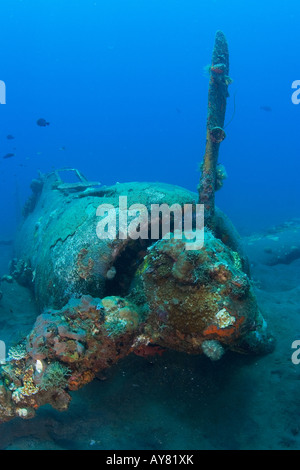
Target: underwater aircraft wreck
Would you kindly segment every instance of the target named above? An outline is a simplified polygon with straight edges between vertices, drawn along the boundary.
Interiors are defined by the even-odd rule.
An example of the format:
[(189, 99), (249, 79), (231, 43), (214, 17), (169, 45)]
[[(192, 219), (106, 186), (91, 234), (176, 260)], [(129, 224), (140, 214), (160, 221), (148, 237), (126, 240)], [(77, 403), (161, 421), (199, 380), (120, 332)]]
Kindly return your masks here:
[[(30, 333), (22, 343), (10, 349), (6, 363), (0, 369), (0, 421), (5, 422), (15, 417), (32, 418), (39, 407), (47, 403), (62, 411), (67, 409), (71, 399), (69, 391), (74, 391), (92, 381), (99, 372), (108, 368), (131, 353), (146, 356), (167, 349), (193, 354), (204, 354), (213, 361), (219, 360), (227, 350), (248, 354), (262, 354), (272, 351), (274, 344), (258, 306), (252, 287), (247, 259), (243, 253), (238, 234), (226, 216), (215, 207), (215, 191), (222, 186), (222, 174), (218, 166), (219, 146), (225, 137), (224, 124), (229, 83), (229, 56), (226, 38), (222, 32), (217, 31), (210, 72), (206, 146), (198, 194), (173, 185), (154, 183), (126, 183), (108, 187), (86, 180), (78, 170), (58, 170), (32, 181), (32, 194), (25, 207), (24, 218), (15, 242), (15, 258), (12, 263), (11, 274), (18, 282), (33, 290), (40, 313)], [(168, 236), (156, 239), (97, 237), (97, 207), (105, 205), (109, 214), (110, 207), (117, 207), (120, 196), (128, 198), (128, 205), (141, 204), (149, 210), (153, 204), (184, 205), (200, 203), (204, 205), (204, 246), (199, 249), (187, 250), (188, 232), (179, 239), (175, 231)]]

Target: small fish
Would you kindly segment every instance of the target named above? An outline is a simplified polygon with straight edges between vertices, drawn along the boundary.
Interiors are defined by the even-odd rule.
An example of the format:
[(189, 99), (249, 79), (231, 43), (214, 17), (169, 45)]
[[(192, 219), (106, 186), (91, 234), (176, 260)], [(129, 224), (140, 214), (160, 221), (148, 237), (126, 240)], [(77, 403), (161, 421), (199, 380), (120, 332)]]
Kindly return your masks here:
[(50, 125), (50, 123), (45, 120), (46, 119), (41, 118), (37, 120), (37, 125), (41, 127), (45, 127)]
[(271, 112), (272, 110), (272, 108), (268, 106), (261, 106), (260, 109), (267, 112)]
[(4, 158), (2, 159), (8, 159), (13, 157), (16, 155), (13, 153), (8, 153), (2, 157)]
[(13, 140), (14, 138), (14, 136), (10, 134), (5, 137), (9, 140)]

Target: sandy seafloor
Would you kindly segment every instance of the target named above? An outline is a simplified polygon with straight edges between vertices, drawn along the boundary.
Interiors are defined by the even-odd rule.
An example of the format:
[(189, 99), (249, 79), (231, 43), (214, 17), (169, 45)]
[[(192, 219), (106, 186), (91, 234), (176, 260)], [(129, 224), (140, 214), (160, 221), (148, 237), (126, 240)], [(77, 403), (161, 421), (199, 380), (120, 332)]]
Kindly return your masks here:
[[(300, 337), (300, 221), (295, 219), (261, 234), (255, 234), (244, 239), (252, 266), (252, 276), (259, 304), (277, 342), (275, 352), (263, 357), (249, 357), (228, 352), (221, 361), (214, 363), (204, 357), (168, 352), (149, 361), (133, 355), (128, 357), (85, 388), (71, 394), (73, 398), (69, 411), (60, 413), (47, 406), (39, 410), (35, 419), (28, 421), (19, 419), (0, 425), (0, 449), (13, 450), (51, 450), (82, 449), (128, 450), (263, 449), (300, 449), (300, 366), (292, 364), (292, 342)], [(16, 284), (2, 283), (1, 288), (4, 294), (0, 304), (0, 326), (1, 338), (9, 345), (30, 332), (37, 313), (27, 291)], [(0, 275), (7, 271), (7, 264), (11, 254), (9, 247), (0, 247)]]

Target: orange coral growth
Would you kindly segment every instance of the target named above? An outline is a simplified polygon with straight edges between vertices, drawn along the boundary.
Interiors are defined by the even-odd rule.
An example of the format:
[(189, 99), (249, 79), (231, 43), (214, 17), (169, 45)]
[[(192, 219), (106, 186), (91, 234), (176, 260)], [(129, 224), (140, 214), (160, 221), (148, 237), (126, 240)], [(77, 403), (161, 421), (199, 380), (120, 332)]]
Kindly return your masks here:
[(73, 391), (77, 390), (93, 380), (95, 376), (92, 371), (85, 371), (80, 375), (75, 374), (70, 377), (68, 381), (68, 384), (69, 390)]
[(234, 327), (226, 328), (220, 328), (216, 325), (211, 325), (204, 330), (203, 335), (206, 336), (216, 336), (220, 338), (229, 338), (235, 334), (238, 333), (239, 329), (244, 322), (246, 318), (242, 317), (238, 319)]
[(217, 66), (212, 66), (211, 68), (211, 72), (212, 71), (218, 74), (222, 74), (224, 73), (224, 69), (221, 68)]
[(82, 279), (86, 280), (91, 276), (94, 265), (94, 262), (92, 258), (89, 258), (87, 262), (85, 260), (88, 254), (88, 250), (84, 249), (82, 249), (79, 253), (77, 259), (77, 270), (79, 275)]
[(30, 396), (36, 394), (39, 390), (39, 389), (34, 383), (33, 378), (34, 370), (32, 365), (28, 368), (27, 368), (24, 374), (23, 379), (23, 387), (19, 389), (20, 393), (24, 396)]

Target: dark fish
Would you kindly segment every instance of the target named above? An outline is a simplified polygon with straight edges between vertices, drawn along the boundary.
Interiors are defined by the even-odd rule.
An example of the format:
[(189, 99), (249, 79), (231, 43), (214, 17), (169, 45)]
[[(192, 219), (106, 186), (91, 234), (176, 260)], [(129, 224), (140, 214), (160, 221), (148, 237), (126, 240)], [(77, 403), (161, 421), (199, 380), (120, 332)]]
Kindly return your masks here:
[(9, 134), (9, 136), (8, 134), (6, 138), (9, 140), (13, 140), (14, 138), (14, 136)]
[(41, 127), (45, 127), (50, 125), (50, 123), (45, 120), (46, 119), (41, 118), (37, 120), (37, 125)]
[(272, 108), (268, 106), (261, 106), (260, 109), (267, 112), (271, 112), (272, 110)]
[(15, 154), (11, 153), (7, 153), (4, 157), (3, 155), (3, 159), (7, 159), (11, 158), (15, 156)]

